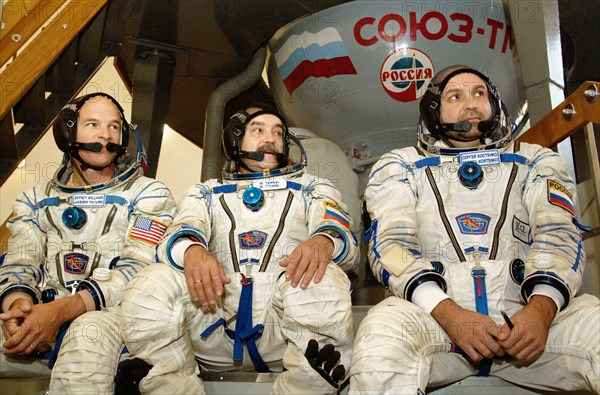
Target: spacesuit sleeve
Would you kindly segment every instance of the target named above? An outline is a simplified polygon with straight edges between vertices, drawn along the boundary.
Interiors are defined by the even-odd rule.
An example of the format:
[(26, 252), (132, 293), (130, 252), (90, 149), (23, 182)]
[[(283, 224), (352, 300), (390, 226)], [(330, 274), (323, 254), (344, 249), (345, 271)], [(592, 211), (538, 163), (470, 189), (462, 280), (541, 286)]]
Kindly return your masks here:
[(414, 158), (410, 158), (410, 150), (416, 155), (413, 147), (402, 150), (396, 150), (386, 154), (373, 166), (365, 192), (367, 208), (372, 222), (366, 236), (369, 243), (368, 258), (372, 271), (376, 278), (397, 296), (410, 301), (416, 288), (423, 283), (433, 281), (445, 292), (446, 283), (434, 264), (422, 258), (417, 237), (416, 205), (419, 192), (415, 180), (419, 172), (413, 165)]
[(352, 270), (356, 266), (359, 256), (357, 241), (351, 230), (352, 224), (351, 218), (347, 210), (347, 206), (342, 201), (340, 192), (328, 181), (320, 179), (313, 179), (306, 187), (304, 194), (307, 204), (308, 213), (307, 214), (310, 237), (316, 234), (324, 234), (330, 237), (334, 237), (343, 242), (342, 248), (335, 248), (340, 251), (333, 257), (333, 261), (344, 270)]
[(124, 247), (108, 281), (97, 281), (91, 276), (79, 284), (78, 290), (86, 290), (90, 292), (95, 301), (96, 309), (112, 306), (119, 303), (125, 287), (133, 276), (147, 266), (157, 262), (156, 251), (157, 246), (173, 219), (176, 209), (176, 203), (169, 189), (159, 181), (147, 179), (147, 181), (140, 186), (129, 203), (129, 219), (126, 233), (124, 235)]
[(189, 188), (185, 193), (183, 198), (178, 205), (177, 215), (158, 248), (158, 256), (160, 261), (167, 263), (177, 270), (183, 271), (183, 267), (177, 263), (171, 254), (171, 250), (175, 241), (179, 238), (186, 237), (199, 242), (207, 249), (210, 236), (211, 225), (209, 212), (212, 200), (211, 187), (207, 184), (198, 184)]
[(41, 295), (37, 286), (42, 280), (42, 269), (45, 258), (46, 244), (46, 235), (40, 225), (40, 220), (43, 210), (38, 207), (38, 203), (43, 199), (41, 188), (37, 187), (21, 194), (12, 205), (13, 215), (6, 224), (10, 233), (5, 258), (0, 270), (0, 307), (5, 297), (11, 293), (18, 291), (29, 295), (35, 303), (39, 303)]
[(550, 285), (559, 291), (564, 299), (563, 309), (568, 305), (570, 300), (577, 292), (581, 284), (585, 261), (582, 239), (574, 207), (576, 199), (576, 186), (567, 172), (563, 159), (555, 152), (535, 145), (521, 144), (526, 157), (530, 157), (529, 170), (523, 188), (523, 204), (528, 210), (531, 229), (531, 246), (525, 262), (525, 278), (520, 289), (524, 300), (528, 301), (536, 285), (543, 284)]

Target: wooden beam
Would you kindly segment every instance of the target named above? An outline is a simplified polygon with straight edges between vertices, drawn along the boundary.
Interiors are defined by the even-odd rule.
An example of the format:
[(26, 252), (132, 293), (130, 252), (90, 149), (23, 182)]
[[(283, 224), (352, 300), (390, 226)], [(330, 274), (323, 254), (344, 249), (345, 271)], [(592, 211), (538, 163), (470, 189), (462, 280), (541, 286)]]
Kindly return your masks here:
[(0, 30), (0, 39), (3, 39), (7, 34), (10, 38), (9, 32), (24, 18), (33, 11), (33, 9), (43, 0), (9, 0), (3, 5), (2, 14), (2, 22), (4, 22), (4, 28)]
[[(586, 91), (595, 91), (598, 95), (600, 92), (600, 82), (586, 81), (574, 92), (560, 104), (517, 139), (523, 142), (538, 144), (545, 147), (551, 147), (568, 137), (583, 127), (586, 123), (591, 122), (596, 124), (600, 124), (600, 95), (593, 98), (586, 96)], [(563, 109), (572, 114), (569, 120), (563, 113)], [(569, 111), (570, 107), (575, 111)]]
[(65, 7), (23, 51), (0, 75), (2, 82), (0, 86), (0, 119), (4, 117), (10, 110), (23, 96), (27, 91), (58, 57), (67, 46), (106, 4), (110, 0), (91, 0), (81, 1), (75, 0), (68, 3)]
[[(15, 56), (17, 52), (42, 26), (67, 0), (45, 0), (38, 3), (34, 9), (26, 13), (9, 32), (6, 28), (0, 31), (3, 32), (7, 31), (4, 35), (0, 37), (0, 65), (4, 65), (11, 57)], [(21, 38), (16, 42), (12, 37), (17, 33)]]

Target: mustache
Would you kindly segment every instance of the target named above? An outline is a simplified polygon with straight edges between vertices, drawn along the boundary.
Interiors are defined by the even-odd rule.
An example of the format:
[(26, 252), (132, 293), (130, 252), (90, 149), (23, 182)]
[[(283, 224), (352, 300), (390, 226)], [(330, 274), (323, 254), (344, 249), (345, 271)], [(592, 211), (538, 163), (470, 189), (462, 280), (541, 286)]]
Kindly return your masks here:
[(477, 111), (470, 111), (459, 118), (460, 121), (464, 121), (470, 118), (479, 118), (481, 122), (482, 121), (485, 121), (484, 116), (481, 112)]
[(274, 144), (268, 143), (266, 143), (261, 146), (257, 148), (257, 151), (265, 153), (278, 154), (280, 153), (276, 146)]

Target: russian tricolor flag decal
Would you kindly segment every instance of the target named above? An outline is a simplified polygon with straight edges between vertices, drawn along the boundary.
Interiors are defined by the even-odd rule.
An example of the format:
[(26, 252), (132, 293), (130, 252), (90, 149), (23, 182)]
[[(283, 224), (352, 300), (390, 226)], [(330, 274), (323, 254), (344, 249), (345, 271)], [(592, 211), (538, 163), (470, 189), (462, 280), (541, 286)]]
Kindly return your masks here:
[(346, 74), (357, 74), (357, 73), (339, 33), (335, 28), (329, 27), (315, 33), (305, 32), (301, 34), (290, 36), (275, 54), (275, 59), (279, 72), (288, 91), (291, 95), (308, 77), (329, 77)]
[(547, 181), (548, 193), (548, 201), (552, 204), (561, 207), (566, 210), (573, 215), (575, 215), (575, 211), (574, 206), (572, 200), (572, 194), (562, 185), (552, 180), (548, 179)]

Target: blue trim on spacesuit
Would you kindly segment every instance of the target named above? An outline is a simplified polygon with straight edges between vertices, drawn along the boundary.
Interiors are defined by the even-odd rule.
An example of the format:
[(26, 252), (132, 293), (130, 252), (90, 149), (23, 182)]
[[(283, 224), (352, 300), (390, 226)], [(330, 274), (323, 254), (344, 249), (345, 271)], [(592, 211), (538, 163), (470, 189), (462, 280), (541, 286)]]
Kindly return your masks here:
[[(441, 156), (434, 156), (428, 157), (417, 161), (412, 164), (416, 169), (420, 169), (424, 167), (435, 166), (439, 166), (441, 163)], [(525, 165), (529, 162), (527, 158), (519, 154), (509, 153), (501, 153), (500, 156), (500, 161), (506, 163), (510, 163), (514, 162)], [(462, 151), (460, 152), (455, 152), (457, 154), (469, 151)]]
[(583, 245), (582, 240), (579, 240), (578, 245), (577, 256), (575, 262), (572, 266), (571, 269), (576, 272), (581, 262), (581, 258), (583, 251)]
[(83, 280), (79, 283), (77, 287), (77, 291), (86, 290), (90, 293), (93, 298), (95, 305), (95, 310), (99, 310), (103, 307), (106, 307), (106, 301), (104, 297), (103, 293), (100, 287), (96, 281), (92, 278), (88, 278)]
[(63, 192), (73, 193), (78, 192), (86, 192), (84, 193), (96, 192), (108, 188), (112, 187), (126, 180), (136, 172), (140, 169), (139, 165), (134, 165), (124, 172), (115, 177), (114, 177), (103, 183), (98, 184), (94, 185), (87, 185), (83, 187), (71, 187), (73, 186), (66, 187), (52, 179), (51, 183), (58, 188)]
[(324, 233), (323, 230), (331, 229), (342, 236), (344, 243), (344, 247), (342, 251), (337, 255), (339, 256), (332, 258), (333, 262), (338, 263), (343, 260), (346, 256), (349, 250), (349, 240), (345, 232), (341, 228), (334, 225), (327, 224), (321, 226), (314, 230), (310, 236), (311, 237), (319, 233)]
[(428, 157), (417, 161), (413, 164), (415, 168), (420, 169), (424, 167), (435, 166), (439, 166), (441, 162), (441, 158), (438, 156), (434, 156), (436, 157)]
[(447, 291), (447, 285), (442, 275), (433, 268), (429, 269), (422, 270), (415, 275), (408, 281), (404, 291), (404, 299), (408, 301), (412, 302), (412, 296), (417, 287), (422, 284), (426, 282), (433, 281), (445, 292)]
[[(55, 206), (59, 206), (59, 197), (51, 197), (50, 198), (46, 198), (37, 203), (36, 207), (39, 209), (46, 207)], [(126, 205), (127, 200), (120, 196), (114, 195), (106, 195), (106, 203), (113, 204)]]
[(14, 284), (5, 289), (3, 293), (0, 296), (0, 308), (1, 310), (2, 303), (5, 297), (9, 294), (13, 292), (17, 292), (17, 291), (26, 293), (32, 297), (34, 305), (40, 302), (38, 297), (34, 289), (26, 285), (20, 284)]
[(231, 193), (237, 192), (237, 184), (227, 184), (225, 185), (217, 186), (212, 189), (212, 193), (216, 194)]
[(557, 289), (563, 297), (565, 301), (563, 305), (560, 309), (561, 311), (565, 309), (570, 302), (571, 296), (571, 292), (567, 283), (554, 272), (544, 271), (536, 271), (526, 278), (521, 286), (521, 295), (524, 301), (528, 302), (535, 286), (539, 284), (544, 284), (549, 285)]
[(511, 153), (502, 153), (501, 155), (500, 153), (501, 162), (508, 163), (515, 162), (524, 165), (528, 164), (529, 160), (524, 156), (519, 154)]
[(40, 209), (45, 207), (52, 206), (57, 206), (59, 201), (58, 197), (50, 197), (52, 198), (47, 198), (43, 199), (39, 202), (38, 202), (36, 206)]
[[(129, 205), (129, 214), (131, 214), (132, 210), (137, 206), (140, 201), (147, 199), (154, 199), (158, 198), (162, 199), (165, 196), (159, 195), (154, 195), (142, 196), (145, 191), (156, 184), (163, 185), (157, 181), (153, 181), (142, 188), (133, 198)], [(169, 190), (164, 185), (158, 189)], [(124, 203), (125, 204), (127, 200), (123, 199)]]
[[(35, 268), (30, 265), (19, 263), (7, 263), (4, 269), (10, 268), (14, 271), (6, 271), (2, 274), (7, 277), (7, 276), (11, 275), (16, 277), (18, 281), (22, 281), (24, 283), (19, 283), (15, 285), (25, 285), (22, 276), (26, 274), (31, 275), (34, 279), (36, 283), (40, 283), (43, 277), (43, 272), (41, 275)], [(42, 270), (44, 270), (42, 264), (41, 266)], [(4, 280), (5, 282), (8, 280)]]
[(302, 163), (289, 166), (282, 168), (271, 170), (266, 174), (264, 172), (244, 173), (226, 173), (223, 178), (229, 180), (252, 180), (266, 178), (274, 177), (288, 174), (296, 172), (303, 169), (307, 163), (303, 162)]
[[(238, 191), (238, 184), (227, 184), (218, 186), (212, 188), (212, 193), (217, 194), (234, 193)], [(291, 181), (286, 181), (286, 188), (296, 190), (302, 190), (304, 185)]]
[(201, 244), (206, 248), (208, 248), (206, 240), (201, 231), (191, 227), (185, 226), (180, 230), (176, 232), (168, 239), (166, 249), (167, 259), (169, 264), (175, 269), (179, 271), (184, 271), (184, 268), (175, 263), (172, 257), (171, 253), (171, 249), (173, 244), (177, 239), (182, 237), (191, 236), (195, 237), (199, 239)]

